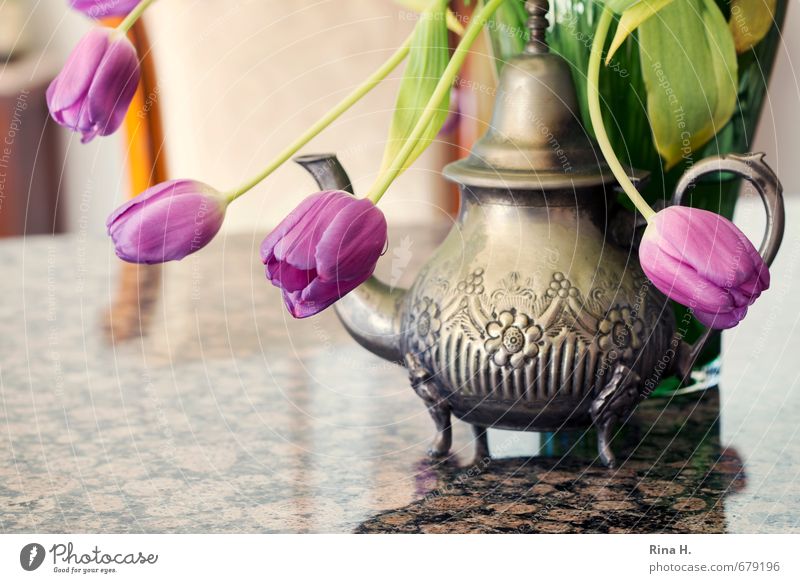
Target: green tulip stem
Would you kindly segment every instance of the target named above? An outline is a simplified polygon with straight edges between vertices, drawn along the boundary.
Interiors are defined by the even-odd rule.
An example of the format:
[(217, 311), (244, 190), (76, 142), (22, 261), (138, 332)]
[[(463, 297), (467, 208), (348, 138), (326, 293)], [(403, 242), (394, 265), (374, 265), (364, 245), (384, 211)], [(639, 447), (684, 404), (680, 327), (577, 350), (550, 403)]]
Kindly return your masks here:
[(600, 104), (599, 85), (599, 77), (603, 51), (608, 33), (613, 17), (613, 11), (605, 7), (598, 22), (591, 50), (588, 68), (588, 80), (587, 95), (590, 117), (597, 141), (609, 167), (620, 185), (631, 201), (648, 222), (654, 216), (655, 212), (636, 189), (616, 155), (610, 141), (604, 125)]
[(226, 195), (229, 203), (247, 192), (257, 185), (293, 156), (296, 152), (320, 133), (383, 80), (405, 59), (409, 52), (411, 37), (410, 35), (399, 49), (378, 69), (373, 73), (360, 85), (329, 111), (286, 148), (259, 174), (249, 181)]
[(144, 12), (155, 0), (143, 0), (138, 3), (117, 27), (116, 30), (121, 33), (127, 33), (128, 31), (142, 15)]
[(373, 203), (377, 203), (398, 175), (415, 148), (426, 128), (433, 118), (443, 99), (453, 83), (468, 53), (469, 49), (488, 20), (505, 0), (489, 0), (473, 16), (463, 36), (436, 86), (432, 95), (407, 140), (390, 165), (376, 180), (367, 196)]

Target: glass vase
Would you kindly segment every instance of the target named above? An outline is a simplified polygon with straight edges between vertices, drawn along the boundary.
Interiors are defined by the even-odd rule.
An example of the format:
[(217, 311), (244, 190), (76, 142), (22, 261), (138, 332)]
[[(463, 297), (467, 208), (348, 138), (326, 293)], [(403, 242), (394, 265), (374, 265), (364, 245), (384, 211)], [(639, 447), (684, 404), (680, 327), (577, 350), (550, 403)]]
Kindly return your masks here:
[[(693, 161), (709, 156), (750, 151), (753, 138), (765, 98), (769, 77), (776, 56), (788, 1), (778, 0), (772, 29), (754, 47), (738, 56), (739, 88), (737, 109), (731, 121), (703, 148), (668, 171), (664, 171), (662, 161), (653, 142), (646, 112), (646, 93), (635, 34), (620, 48), (609, 67), (604, 67), (601, 73), (600, 90), (607, 112), (607, 129), (616, 153), (622, 162), (632, 167), (650, 171), (650, 180), (643, 189), (644, 196), (651, 203), (670, 200), (680, 177)], [(550, 0), (550, 26), (548, 38), (551, 50), (571, 63), (584, 125), (591, 132), (586, 98), (588, 61), (595, 28), (603, 7), (592, 0)], [(691, 378), (681, 387), (677, 378), (665, 378), (652, 396), (670, 397), (675, 394), (703, 390), (717, 385), (720, 369), (721, 335), (715, 332), (709, 340), (694, 367)], [(721, 174), (707, 179), (694, 189), (689, 204), (719, 213), (732, 220), (741, 184), (740, 180)], [(702, 325), (693, 319), (686, 338), (693, 342), (703, 331)], [(731, 17), (730, 2), (723, 0), (716, 0), (727, 20)], [(679, 322), (685, 313), (685, 308), (674, 303), (673, 307)], [(621, 196), (621, 203), (628, 204), (627, 197)]]

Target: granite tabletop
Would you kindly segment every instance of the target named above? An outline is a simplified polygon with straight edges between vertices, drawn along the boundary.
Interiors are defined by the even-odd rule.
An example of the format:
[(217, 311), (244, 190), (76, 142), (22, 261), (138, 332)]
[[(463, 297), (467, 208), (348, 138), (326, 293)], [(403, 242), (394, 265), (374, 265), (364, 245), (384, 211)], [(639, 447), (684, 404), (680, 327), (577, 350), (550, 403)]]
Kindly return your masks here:
[[(0, 531), (52, 533), (416, 532), (642, 532), (649, 533), (800, 532), (800, 399), (797, 363), (800, 231), (789, 229), (773, 271), (773, 285), (741, 326), (725, 334), (721, 388), (669, 400), (646, 400), (615, 446), (622, 464), (611, 471), (596, 464), (591, 435), (492, 432), (489, 447), (504, 454), (490, 464), (470, 465), (472, 436), (467, 425), (456, 422), (453, 458), (433, 462), (424, 455), (434, 430), (424, 406), (411, 390), (404, 371), (367, 353), (346, 335), (332, 312), (295, 322), (282, 309), (278, 292), (266, 283), (257, 260), (258, 237), (239, 235), (221, 237), (205, 251), (164, 269), (143, 336), (111, 341), (105, 310), (116, 292), (119, 263), (107, 241), (82, 235), (30, 238), (0, 242), (0, 326)], [(404, 279), (409, 278), (439, 234), (418, 228), (402, 243), (412, 256)], [(743, 215), (757, 224), (760, 209), (748, 201)], [(800, 209), (792, 200), (788, 225)]]

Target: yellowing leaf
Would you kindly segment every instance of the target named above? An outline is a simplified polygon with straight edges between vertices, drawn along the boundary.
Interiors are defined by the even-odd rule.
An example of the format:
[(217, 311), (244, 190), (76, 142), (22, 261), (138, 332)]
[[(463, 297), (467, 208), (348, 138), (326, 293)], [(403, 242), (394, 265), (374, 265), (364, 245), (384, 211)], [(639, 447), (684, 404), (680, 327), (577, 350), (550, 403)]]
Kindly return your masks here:
[(647, 92), (647, 110), (656, 147), (668, 169), (684, 159), (691, 159), (694, 151), (708, 142), (730, 119), (735, 109), (738, 85), (736, 52), (728, 24), (714, 0), (680, 0), (664, 7), (657, 18), (648, 19), (639, 28), (639, 44), (643, 75)]
[(734, 39), (736, 52), (740, 54), (748, 51), (764, 38), (774, 24), (774, 17), (776, 9), (776, 0), (732, 0), (731, 4), (730, 29)]
[[(421, 14), (413, 32), (406, 68), (400, 86), (394, 113), (381, 167), (381, 172), (390, 166), (412, 132), (423, 112), (448, 64), (450, 55), (445, 15), (447, 0), (433, 0)], [(429, 145), (437, 135), (449, 113), (450, 91), (448, 91), (440, 103), (431, 121), (402, 168), (401, 172), (409, 167)]]
[[(395, 0), (395, 2), (414, 12), (421, 13), (425, 11), (431, 3), (431, 0)], [(447, 28), (459, 36), (462, 36), (464, 32), (464, 27), (455, 14), (449, 9), (447, 9), (446, 14)]]
[(633, 6), (639, 3), (644, 0), (604, 0), (603, 3), (610, 9), (616, 13), (621, 14)]
[(613, 39), (606, 58), (606, 65), (610, 62), (613, 56), (629, 35), (634, 31), (643, 23), (674, 0), (641, 0), (623, 12), (618, 24), (615, 35)]

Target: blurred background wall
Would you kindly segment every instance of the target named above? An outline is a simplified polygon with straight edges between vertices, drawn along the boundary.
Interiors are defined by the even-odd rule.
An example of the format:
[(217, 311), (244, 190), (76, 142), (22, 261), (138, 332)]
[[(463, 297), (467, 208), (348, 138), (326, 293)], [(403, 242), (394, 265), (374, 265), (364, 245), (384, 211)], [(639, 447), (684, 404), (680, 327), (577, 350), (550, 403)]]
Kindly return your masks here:
[[(192, 176), (221, 188), (230, 188), (256, 174), (291, 141), (378, 68), (403, 42), (415, 24), (411, 18), (400, 19), (401, 9), (391, 0), (336, 0), (251, 1), (203, 0), (204, 10), (197, 11), (198, 2), (167, 0), (156, 3), (146, 22), (151, 39), (159, 81), (158, 98), (162, 108), (167, 162), (171, 176)], [(336, 152), (348, 172), (357, 193), (367, 192), (379, 169), (402, 68), (397, 71), (306, 147), (305, 152)], [(287, 214), (302, 197), (318, 189), (306, 172), (293, 164), (287, 164), (230, 208), (227, 228), (255, 230), (274, 223)], [(437, 171), (447, 160), (447, 144), (435, 144), (392, 188), (392, 195), (384, 198), (384, 210), (395, 223), (431, 219), (438, 214), (447, 188)]]
[[(159, 78), (158, 97), (164, 109), (166, 159), (171, 177), (195, 177), (226, 189), (255, 173), (280, 149), (384, 60), (414, 25), (404, 9), (387, 0), (161, 0), (146, 16)], [(56, 160), (62, 225), (67, 230), (102, 234), (106, 215), (127, 195), (126, 152), (118, 134), (82, 146), (76, 136), (56, 129), (63, 152)], [(0, 65), (0, 94), (13, 98), (21, 77), (53, 75), (90, 24), (83, 16), (69, 9), (66, 0), (5, 0), (0, 3), (0, 33), (24, 59)], [(769, 97), (754, 147), (767, 152), (788, 193), (800, 193), (800, 165), (795, 161), (800, 150), (800, 86), (796, 64), (800, 64), (800, 10), (797, 0), (790, 0), (783, 48), (776, 64)], [(304, 151), (338, 151), (359, 192), (366, 191), (378, 168), (397, 85), (394, 81), (380, 87)], [(453, 152), (447, 144), (436, 144), (393, 188), (384, 208), (394, 223), (435, 219), (447, 213), (442, 207), (447, 192), (437, 172)], [(301, 169), (288, 165), (231, 210), (227, 228), (261, 233), (315, 187)]]
[[(116, 202), (127, 194), (127, 179), (124, 171), (122, 143), (119, 135), (97, 140), (83, 146), (76, 135), (61, 129), (51, 122), (47, 125), (56, 133), (59, 149), (51, 168), (35, 154), (45, 140), (42, 131), (31, 130), (27, 117), (32, 114), (27, 110), (21, 133), (33, 142), (33, 153), (37, 158), (32, 169), (37, 174), (53, 171), (58, 185), (60, 223), (64, 230), (103, 233), (105, 218)], [(86, 18), (68, 7), (66, 0), (4, 0), (0, 5), (0, 26), (3, 30), (1, 53), (12, 53), (15, 57), (9, 62), (0, 62), (0, 95), (15, 101), (24, 91), (47, 83), (59, 70), (71, 50), (91, 25)], [(24, 189), (34, 205), (39, 202), (36, 185)], [(22, 144), (16, 144), (13, 153), (18, 162), (29, 153), (22, 151)], [(35, 101), (37, 95), (31, 95), (29, 102)], [(32, 102), (29, 107), (36, 107)]]

